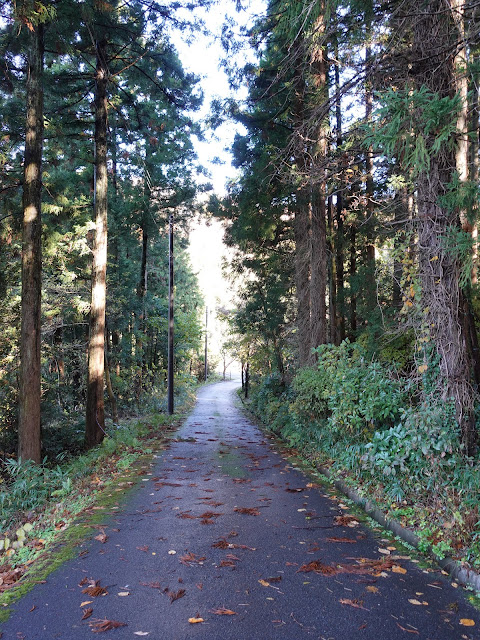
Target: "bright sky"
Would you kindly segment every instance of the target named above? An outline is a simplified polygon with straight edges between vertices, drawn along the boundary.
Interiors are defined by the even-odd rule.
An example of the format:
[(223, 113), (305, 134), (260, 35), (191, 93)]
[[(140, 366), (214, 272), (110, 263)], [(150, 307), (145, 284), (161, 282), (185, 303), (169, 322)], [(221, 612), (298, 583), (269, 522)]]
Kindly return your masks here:
[[(187, 43), (180, 36), (173, 38), (183, 66), (201, 77), (205, 100), (200, 117), (207, 117), (211, 100), (216, 97), (223, 99), (232, 95), (226, 74), (220, 67), (220, 61), (224, 53), (218, 40), (225, 18), (229, 16), (242, 24), (251, 23), (251, 16), (264, 12), (266, 0), (244, 0), (242, 4), (246, 10), (239, 13), (235, 12), (235, 0), (218, 0), (217, 4), (207, 13), (203, 14), (207, 27), (217, 36), (217, 40), (198, 35), (193, 43)], [(223, 326), (216, 316), (215, 311), (218, 307), (232, 308), (234, 293), (231, 289), (231, 285), (222, 275), (222, 262), (228, 255), (228, 250), (223, 243), (223, 229), (221, 223), (216, 220), (210, 221), (202, 220), (192, 225), (189, 251), (193, 269), (198, 275), (199, 284), (209, 311), (209, 352), (218, 356), (222, 341)], [(228, 122), (214, 132), (207, 133), (207, 142), (196, 141), (196, 148), (200, 161), (211, 172), (214, 191), (219, 195), (224, 194), (227, 180), (235, 178), (236, 170), (232, 167), (230, 154), (226, 151), (232, 144), (236, 132), (245, 133), (243, 127), (236, 123)], [(213, 163), (214, 157), (220, 157), (225, 164), (219, 165)], [(246, 95), (246, 89), (234, 96), (240, 99)]]

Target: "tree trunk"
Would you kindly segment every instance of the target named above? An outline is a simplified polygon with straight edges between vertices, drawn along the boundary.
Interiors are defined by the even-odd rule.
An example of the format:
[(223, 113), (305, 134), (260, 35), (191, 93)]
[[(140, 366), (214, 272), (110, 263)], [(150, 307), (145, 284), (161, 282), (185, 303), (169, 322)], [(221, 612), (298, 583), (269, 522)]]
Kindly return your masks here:
[(357, 272), (356, 243), (356, 226), (353, 222), (350, 231), (350, 263), (349, 267), (350, 285), (350, 340), (353, 341), (356, 339), (357, 325), (357, 305), (356, 294), (354, 291), (354, 282), (353, 282)]
[[(327, 152), (328, 116), (324, 116), (317, 129), (315, 145), (313, 151), (313, 170), (315, 181), (312, 196), (311, 237), (311, 279), (310, 286), (311, 308), (311, 348), (315, 348), (319, 345), (327, 342), (326, 300), (327, 280), (327, 249), (326, 226), (326, 188), (325, 167)], [(320, 15), (315, 25), (315, 33), (311, 55), (311, 71), (313, 76), (314, 98), (316, 105), (326, 105), (328, 101), (327, 66), (323, 40), (325, 29), (323, 11), (323, 5), (320, 9)]]
[(42, 177), (41, 170), (43, 139), (43, 76), (44, 30), (43, 25), (39, 24), (30, 33), (30, 43), (28, 55), (26, 128), (23, 195), (22, 281), (21, 314), (20, 359), (18, 446), (18, 458), (24, 460), (31, 459), (39, 464), (41, 460), (41, 272), (42, 268), (41, 255), (41, 195)]
[(328, 269), (329, 291), (329, 342), (333, 344), (338, 344), (337, 333), (337, 306), (336, 283), (336, 266), (334, 252), (334, 235), (333, 212), (333, 206), (332, 195), (328, 199), (327, 211), (328, 231), (328, 241), (327, 245), (328, 255)]
[[(344, 278), (344, 244), (343, 191), (345, 184), (342, 180), (336, 194), (336, 202), (335, 213), (336, 223), (335, 252), (336, 278), (337, 304), (337, 343), (342, 342), (346, 338), (345, 319), (345, 301)], [(337, 155), (343, 143), (342, 134), (342, 119), (339, 64), (338, 62), (335, 65), (335, 96), (336, 136)], [(335, 59), (338, 61), (338, 46), (336, 38), (335, 41)], [(339, 157), (339, 162), (343, 165), (344, 163)]]
[(97, 56), (95, 100), (95, 199), (94, 206), (96, 230), (93, 251), (92, 274), (92, 291), (90, 315), (90, 328), (88, 350), (87, 404), (86, 411), (86, 427), (85, 438), (87, 447), (91, 447), (101, 442), (105, 434), (104, 395), (104, 348), (106, 292), (107, 242), (107, 189), (108, 185), (107, 168), (107, 89), (108, 76), (105, 39), (96, 43)]
[[(376, 306), (375, 254), (374, 235), (374, 201), (373, 158), (373, 146), (369, 145), (366, 152), (365, 157), (366, 187), (365, 191), (366, 199), (366, 242), (365, 255), (366, 281), (364, 289), (365, 293), (366, 319)], [(373, 13), (372, 1), (368, 0), (365, 4), (366, 37), (367, 41), (365, 57), (365, 72), (366, 76), (365, 87), (365, 119), (368, 124), (371, 120), (373, 109), (372, 70), (372, 52), (370, 39), (372, 29), (371, 25)]]
[[(459, 212), (442, 207), (439, 199), (445, 192), (445, 186), (451, 182), (456, 161), (456, 153), (446, 146), (434, 154), (432, 149), (434, 141), (431, 137), (427, 142), (430, 153), (430, 167), (421, 172), (417, 181), (418, 209), (419, 264), (422, 289), (422, 303), (432, 338), (439, 356), (441, 377), (439, 381), (440, 389), (444, 400), (453, 399), (466, 455), (473, 455), (476, 449), (475, 410), (476, 398), (472, 385), (472, 360), (462, 317), (463, 295), (459, 286), (460, 267), (459, 260), (451, 251), (446, 250), (446, 239), (458, 229)], [(454, 60), (443, 53), (446, 43), (451, 42), (452, 34), (461, 41), (461, 31), (454, 29), (455, 19), (446, 10), (442, 0), (429, 2), (428, 11), (423, 11), (421, 4), (416, 5), (417, 19), (413, 27), (415, 55), (424, 62), (419, 68), (416, 79), (418, 87), (425, 86), (441, 97), (451, 95), (457, 88)], [(457, 11), (462, 8), (457, 5), (455, 9), (452, 2), (451, 7)], [(460, 147), (464, 144), (460, 135)]]

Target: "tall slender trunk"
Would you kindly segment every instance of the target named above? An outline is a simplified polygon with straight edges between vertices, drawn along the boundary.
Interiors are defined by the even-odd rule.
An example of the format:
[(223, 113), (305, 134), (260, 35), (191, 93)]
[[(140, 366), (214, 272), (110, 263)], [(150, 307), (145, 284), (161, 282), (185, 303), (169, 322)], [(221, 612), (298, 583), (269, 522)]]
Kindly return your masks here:
[[(470, 88), (471, 102), (469, 110), (471, 114), (470, 130), (473, 134), (469, 140), (469, 160), (470, 174), (469, 178), (472, 184), (478, 184), (479, 178), (479, 146), (480, 124), (479, 118), (480, 114), (479, 101), (479, 93), (478, 84), (480, 80), (480, 73), (474, 72)], [(472, 274), (471, 272), (472, 285), (478, 284), (478, 203), (475, 201), (473, 209), (472, 250)], [(480, 56), (476, 53), (473, 57), (474, 67), (476, 68), (480, 62)], [(476, 16), (478, 20), (478, 10)]]
[(336, 280), (336, 262), (335, 262), (333, 209), (333, 203), (332, 196), (329, 195), (327, 207), (328, 237), (327, 247), (328, 253), (328, 269), (329, 291), (329, 342), (333, 344), (338, 344), (337, 329), (337, 303)]
[(350, 261), (349, 265), (350, 287), (350, 340), (353, 341), (356, 339), (357, 325), (357, 298), (354, 285), (354, 279), (357, 273), (357, 258), (356, 254), (357, 250), (356, 243), (356, 227), (353, 221), (350, 230)]
[[(365, 252), (366, 282), (364, 287), (367, 316), (376, 307), (375, 257), (374, 232), (374, 201), (373, 158), (373, 145), (368, 146), (365, 156), (366, 186), (365, 192), (366, 198), (366, 245)], [(373, 109), (372, 70), (372, 50), (371, 46), (372, 26), (372, 16), (373, 12), (372, 1), (368, 0), (365, 7), (366, 32), (367, 42), (365, 57), (365, 71), (366, 75), (365, 88), (365, 119), (367, 123), (371, 121)]]
[(106, 295), (107, 239), (107, 189), (108, 185), (107, 168), (107, 86), (108, 78), (106, 50), (108, 45), (104, 39), (96, 42), (97, 56), (95, 100), (95, 197), (94, 208), (96, 229), (93, 250), (92, 273), (92, 291), (90, 315), (90, 328), (88, 350), (87, 404), (86, 409), (86, 427), (85, 438), (87, 446), (91, 447), (102, 441), (105, 433), (104, 396), (104, 347)]
[[(345, 319), (345, 300), (344, 277), (344, 226), (343, 211), (344, 201), (343, 196), (344, 182), (341, 181), (336, 194), (335, 218), (336, 222), (335, 251), (336, 277), (337, 305), (337, 339), (338, 343), (342, 342), (346, 338)], [(336, 131), (336, 139), (337, 155), (343, 143), (342, 130), (342, 118), (339, 63), (335, 63), (335, 109)], [(338, 60), (338, 43), (335, 37), (335, 58)], [(342, 165), (345, 164), (338, 158)]]
[[(310, 357), (310, 320), (311, 314), (310, 281), (311, 229), (309, 198), (304, 182), (305, 160), (303, 149), (297, 152), (296, 163), (301, 174), (298, 178), (300, 183), (297, 189), (294, 207), (295, 272), (295, 279), (297, 310), (297, 316), (296, 321), (297, 329), (298, 366), (302, 367), (308, 364)], [(297, 88), (297, 103), (295, 107), (295, 120), (296, 126), (302, 126), (305, 113), (305, 82), (299, 71), (296, 78)]]
[(38, 24), (30, 34), (30, 43), (28, 55), (26, 128), (23, 194), (22, 282), (21, 313), (19, 406), (18, 443), (18, 457), (23, 460), (30, 459), (38, 463), (41, 461), (41, 274), (42, 267), (41, 254), (41, 197), (42, 175), (41, 171), (43, 140), (43, 77), (44, 31), (43, 25)]
[[(311, 348), (327, 342), (326, 300), (327, 280), (327, 248), (326, 225), (326, 181), (325, 172), (326, 168), (328, 119), (325, 115), (318, 125), (312, 156), (314, 161), (312, 169), (315, 177), (312, 199), (311, 238), (311, 281), (310, 285), (311, 307)], [(311, 70), (313, 78), (314, 94), (314, 99), (316, 106), (327, 105), (328, 101), (327, 66), (324, 38), (325, 28), (322, 4), (320, 15), (315, 25), (315, 33), (311, 55)]]

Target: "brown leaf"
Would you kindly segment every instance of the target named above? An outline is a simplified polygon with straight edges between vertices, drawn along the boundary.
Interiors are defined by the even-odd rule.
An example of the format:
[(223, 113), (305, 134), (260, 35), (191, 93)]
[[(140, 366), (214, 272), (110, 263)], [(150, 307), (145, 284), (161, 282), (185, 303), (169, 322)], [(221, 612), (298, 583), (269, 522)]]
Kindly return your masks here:
[(91, 597), (95, 597), (104, 596), (108, 594), (108, 591), (104, 588), (99, 585), (99, 581), (98, 580), (95, 586), (91, 586), (87, 587), (81, 591), (84, 593), (90, 596)]
[(461, 619), (459, 623), (460, 625), (470, 627), (475, 626), (475, 624), (474, 620), (470, 619), (463, 619), (465, 618)]
[(392, 568), (392, 572), (395, 573), (402, 574), (406, 574), (407, 572), (407, 570), (402, 567), (398, 565), (393, 565)]
[(117, 628), (126, 626), (128, 624), (112, 620), (102, 619), (96, 619), (89, 622), (89, 627), (90, 625), (92, 631), (96, 633), (105, 632)]
[(237, 565), (231, 560), (227, 560), (223, 559), (218, 566), (221, 567), (234, 567)]
[(105, 533), (101, 533), (94, 537), (94, 538), (103, 544), (107, 542), (108, 538), (108, 537)]
[(143, 545), (145, 546), (135, 547), (139, 550), (144, 552), (148, 552), (149, 548), (149, 546), (147, 545)]
[(237, 507), (233, 509), (235, 512), (248, 515), (256, 516), (260, 515), (260, 511), (256, 508), (241, 508)]
[(212, 548), (226, 549), (234, 546), (229, 543), (223, 538), (218, 541), (212, 544)]
[(324, 565), (320, 560), (316, 560), (309, 563), (302, 565), (296, 572), (313, 572), (324, 575), (333, 575), (338, 573), (337, 569), (329, 565)]
[(185, 596), (186, 592), (186, 590), (184, 589), (180, 589), (176, 592), (170, 592), (169, 590), (168, 594), (172, 603), (177, 600)]
[(338, 526), (342, 526), (355, 527), (359, 525), (359, 523), (358, 519), (353, 516), (347, 515), (344, 515), (340, 516), (336, 516), (334, 519), (334, 524)]
[(221, 513), (209, 511), (207, 511), (197, 517), (204, 519), (209, 519), (216, 518), (224, 514)]
[(213, 609), (215, 610), (210, 610), (210, 612), (216, 615), (237, 615), (237, 613), (229, 609), (224, 608), (222, 607), (223, 608)]
[(183, 556), (180, 557), (180, 562), (183, 564), (188, 566), (192, 564), (199, 564), (205, 561), (206, 557), (204, 555), (202, 558), (191, 552), (189, 552)]
[(352, 606), (351, 607), (360, 609), (367, 610), (363, 605), (362, 601), (359, 601), (355, 599), (354, 600), (350, 599), (342, 598), (339, 600), (341, 604)]
[(141, 582), (140, 584), (143, 586), (147, 586), (156, 589), (162, 589), (162, 587), (160, 583), (156, 582), (147, 583)]
[(182, 512), (178, 513), (176, 517), (183, 519), (197, 519), (197, 516), (192, 515), (189, 510), (185, 512)]
[(326, 542), (335, 543), (348, 543), (352, 544), (357, 542), (356, 540), (344, 537), (334, 537), (336, 536), (332, 537), (326, 538)]
[(191, 617), (193, 618), (189, 618), (188, 621), (191, 624), (195, 624), (204, 622), (204, 619), (200, 617)]
[(93, 608), (86, 608), (88, 609), (83, 609), (83, 615), (81, 619), (83, 620), (87, 619), (91, 616), (93, 612)]
[(271, 583), (277, 583), (281, 581), (282, 580), (282, 576), (275, 576), (277, 577), (272, 577), (267, 579), (268, 582)]

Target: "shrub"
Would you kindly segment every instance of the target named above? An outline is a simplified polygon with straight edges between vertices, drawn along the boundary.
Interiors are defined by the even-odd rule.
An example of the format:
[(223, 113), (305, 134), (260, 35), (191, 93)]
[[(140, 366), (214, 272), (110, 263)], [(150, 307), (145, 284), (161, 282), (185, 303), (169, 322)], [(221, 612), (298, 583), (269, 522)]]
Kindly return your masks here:
[(400, 408), (406, 400), (406, 390), (404, 384), (394, 377), (388, 369), (377, 362), (367, 360), (361, 346), (344, 341), (340, 346), (322, 345), (315, 350), (318, 357), (317, 367), (304, 369), (297, 374), (294, 383), (296, 398), (292, 406), (295, 421), (299, 428), (315, 426), (329, 431), (337, 439), (368, 441), (377, 429), (384, 429), (393, 425), (400, 415)]

